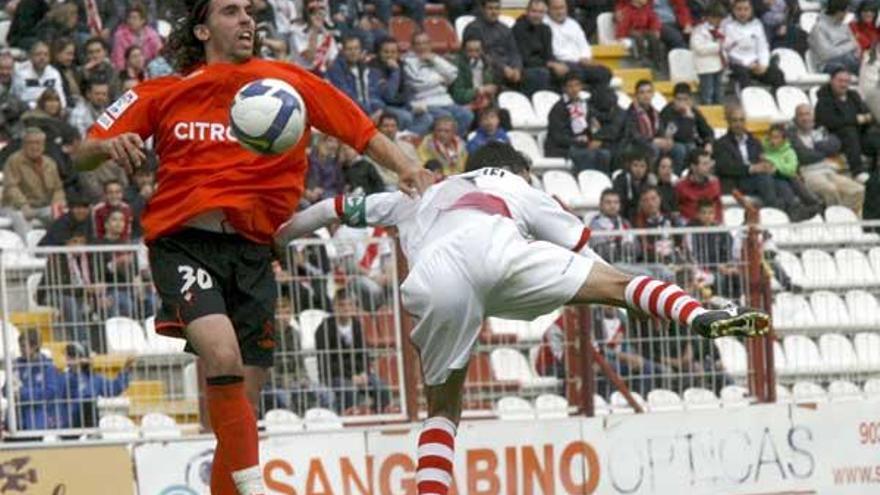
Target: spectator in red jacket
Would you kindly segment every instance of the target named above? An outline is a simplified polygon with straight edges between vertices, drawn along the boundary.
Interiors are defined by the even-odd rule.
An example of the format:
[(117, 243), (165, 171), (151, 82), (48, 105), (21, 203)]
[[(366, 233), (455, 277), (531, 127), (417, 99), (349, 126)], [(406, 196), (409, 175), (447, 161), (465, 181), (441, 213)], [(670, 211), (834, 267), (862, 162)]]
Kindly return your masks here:
[(676, 184), (676, 194), (679, 206), (679, 211), (682, 217), (689, 221), (695, 219), (698, 214), (698, 206), (701, 201), (709, 201), (714, 204), (716, 221), (720, 223), (723, 218), (721, 199), (721, 185), (719, 180), (713, 176), (714, 161), (709, 153), (703, 149), (698, 148), (691, 151), (688, 157), (689, 172), (688, 176)]
[(123, 200), (124, 190), (122, 183), (115, 179), (104, 182), (104, 201), (96, 205), (92, 212), (92, 220), (95, 230), (95, 238), (102, 241), (105, 237), (105, 224), (107, 219), (111, 213), (117, 210), (123, 213), (125, 222), (121, 237), (123, 241), (128, 241), (131, 237), (133, 214), (130, 205)]
[(649, 65), (658, 70), (662, 69), (662, 63), (666, 58), (666, 54), (660, 39), (662, 25), (658, 15), (654, 12), (653, 0), (629, 0), (618, 5), (617, 12), (616, 35), (617, 39), (631, 38), (633, 49), (633, 57), (645, 65)]
[(880, 7), (876, 1), (872, 0), (865, 0), (858, 5), (856, 21), (850, 23), (849, 26), (859, 46), (863, 52), (869, 50), (880, 38), (880, 29), (876, 25), (878, 9)]

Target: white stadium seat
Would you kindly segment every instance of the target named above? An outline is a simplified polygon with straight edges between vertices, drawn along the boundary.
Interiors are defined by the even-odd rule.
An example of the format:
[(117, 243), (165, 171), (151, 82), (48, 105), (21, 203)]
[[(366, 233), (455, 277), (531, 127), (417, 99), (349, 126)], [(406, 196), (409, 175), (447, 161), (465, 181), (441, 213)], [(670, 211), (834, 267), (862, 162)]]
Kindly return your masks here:
[(805, 281), (805, 286), (809, 288), (828, 287), (832, 287), (838, 285), (839, 276), (836, 264), (831, 255), (824, 251), (813, 249), (808, 249), (802, 253), (801, 260), (804, 269)]
[(268, 433), (281, 433), (298, 432), (303, 430), (303, 422), (301, 418), (291, 411), (284, 409), (272, 409), (265, 413), (263, 422)]
[(127, 317), (113, 317), (106, 320), (105, 325), (105, 336), (108, 352), (146, 352), (148, 348), (145, 334), (139, 323)]
[(583, 201), (584, 206), (590, 208), (596, 208), (599, 206), (601, 194), (603, 191), (612, 187), (612, 183), (606, 174), (595, 170), (583, 170), (578, 175), (578, 181)]
[(669, 51), (668, 58), (668, 63), (670, 74), (670, 80), (673, 82), (693, 82), (699, 80), (695, 67), (694, 60), (694, 56), (692, 51), (688, 49), (677, 48)]
[(525, 355), (515, 349), (509, 348), (495, 348), (490, 355), (490, 360), (494, 376), (501, 381), (514, 381), (519, 382), (522, 387), (529, 388), (535, 387), (540, 388), (552, 386), (558, 383), (558, 379), (554, 377), (546, 377), (536, 376), (532, 370)]
[(156, 354), (171, 354), (184, 352), (186, 341), (185, 339), (168, 337), (157, 333), (155, 327), (155, 317), (151, 316), (145, 320), (144, 325), (147, 343), (148, 352)]
[(750, 402), (748, 389), (738, 385), (728, 385), (723, 388), (720, 393), (720, 397), (722, 405), (725, 408), (743, 407), (749, 405)]
[(779, 375), (793, 374), (793, 367), (788, 363), (782, 343), (778, 340), (774, 340), (773, 343), (774, 361), (774, 365), (777, 372)]
[(812, 312), (810, 304), (804, 296), (798, 294), (784, 293), (780, 293), (776, 295), (772, 309), (772, 316), (774, 327), (781, 331), (788, 330), (800, 330), (815, 326), (815, 317)]
[(535, 411), (530, 402), (522, 398), (513, 396), (508, 396), (500, 398), (495, 404), (495, 413), (498, 418), (502, 420), (535, 420)]
[[(4, 331), (7, 332), (6, 338), (9, 345), (9, 354), (6, 353), (6, 349), (2, 344), (2, 340), (0, 340), (0, 360), (6, 357), (10, 357), (14, 359), (21, 356), (21, 352), (19, 344), (20, 331), (12, 322), (0, 322), (0, 331)], [(2, 339), (2, 335), (0, 335), (0, 339)]]
[(551, 170), (544, 173), (542, 177), (544, 184), (545, 192), (556, 197), (564, 203), (573, 208), (579, 208), (586, 205), (582, 197), (580, 188), (571, 173), (565, 171)]
[(828, 228), (831, 240), (837, 242), (844, 244), (863, 243), (875, 243), (880, 241), (880, 236), (873, 233), (864, 233), (858, 223), (860, 220), (856, 214), (848, 208), (838, 205), (833, 205), (826, 208), (825, 213), (825, 219), (827, 224), (845, 224), (843, 225), (829, 225)]
[(508, 15), (502, 14), (500, 14), (498, 20), (503, 24), (509, 28), (513, 27), (516, 21), (517, 20), (513, 17)]
[(810, 33), (810, 32), (815, 25), (818, 19), (819, 13), (814, 11), (809, 11), (807, 12), (802, 12), (800, 18), (800, 26), (806, 33)]
[(597, 32), (598, 44), (602, 45), (617, 44), (621, 44), (628, 48), (631, 46), (631, 42), (628, 38), (623, 40), (616, 38), (614, 15), (612, 12), (603, 12), (598, 15), (596, 20), (597, 24)]
[(173, 418), (163, 413), (156, 412), (152, 412), (143, 416), (141, 420), (141, 433), (144, 439), (167, 439), (178, 438), (182, 436), (182, 430)]
[(819, 341), (819, 347), (822, 357), (825, 369), (828, 373), (836, 373), (855, 372), (858, 368), (858, 358), (851, 342), (843, 335), (835, 333), (828, 333), (820, 336)]
[(862, 392), (857, 385), (847, 380), (835, 380), (828, 385), (828, 394), (831, 402), (842, 402), (857, 401), (862, 399)]
[(534, 404), (536, 415), (538, 419), (555, 419), (568, 417), (569, 404), (567, 399), (561, 396), (554, 394), (541, 394), (535, 399)]
[(102, 438), (108, 440), (124, 440), (126, 441), (137, 440), (139, 436), (137, 428), (135, 424), (129, 417), (115, 414), (110, 414), (100, 418), (99, 423), (99, 430)]
[(194, 401), (198, 400), (199, 393), (198, 372), (196, 363), (192, 362), (183, 367), (183, 385), (184, 399), (190, 401)]
[(776, 403), (790, 403), (792, 399), (792, 393), (788, 388), (783, 385), (776, 383)]
[(490, 317), (488, 321), (493, 334), (501, 334), (516, 335), (518, 342), (538, 342), (542, 340), (546, 331), (558, 318), (561, 313), (561, 309), (538, 317), (531, 321), (511, 320), (494, 317)]
[(812, 292), (809, 297), (811, 309), (815, 319), (815, 325), (824, 329), (832, 329), (840, 327), (846, 327), (851, 325), (850, 315), (845, 303), (838, 295), (832, 292), (819, 290)]
[(46, 234), (47, 231), (44, 229), (34, 229), (27, 232), (26, 237), (26, 244), (27, 248), (32, 249), (36, 247)]
[(776, 89), (776, 96), (779, 109), (782, 115), (788, 120), (794, 120), (796, 109), (799, 105), (804, 104), (811, 105), (808, 95), (802, 89), (791, 86), (784, 86)]
[(704, 388), (694, 387), (686, 389), (683, 395), (685, 407), (689, 410), (702, 409), (717, 409), (722, 405), (713, 391)]
[(740, 226), (744, 224), (745, 216), (745, 210), (740, 207), (729, 207), (724, 209), (723, 213), (724, 225), (729, 227), (733, 227)]
[(653, 108), (659, 112), (662, 111), (667, 104), (667, 100), (665, 96), (661, 93), (655, 91), (651, 104)]
[(880, 305), (874, 295), (863, 290), (855, 289), (847, 292), (845, 298), (850, 317), (851, 323), (853, 326), (880, 327)]
[(867, 380), (864, 384), (863, 389), (866, 399), (874, 401), (880, 400), (880, 378), (873, 378)]
[(815, 86), (811, 87), (808, 91), (811, 103), (815, 106), (818, 100), (818, 93), (821, 88), (820, 84)]
[[(610, 404), (611, 410), (613, 414), (631, 414), (635, 412), (630, 406), (625, 397), (620, 391), (614, 391), (611, 396)], [(633, 391), (629, 391), (635, 401), (643, 410), (647, 410), (647, 405), (643, 397), (638, 393)]]
[(315, 334), (317, 330), (323, 322), (330, 315), (326, 311), (318, 309), (308, 309), (300, 312), (297, 318), (296, 322), (300, 332), (302, 350), (315, 350)]
[(510, 131), (508, 135), (512, 147), (524, 154), (532, 161), (533, 170), (564, 169), (570, 167), (564, 158), (548, 158), (544, 157), (543, 149), (539, 147), (534, 138), (528, 133), (521, 131)]
[(771, 207), (764, 207), (760, 209), (760, 222), (762, 226), (767, 226), (776, 244), (782, 246), (793, 244), (793, 230), (791, 227), (792, 222), (786, 212), (779, 209)]
[(469, 24), (475, 20), (475, 16), (471, 15), (462, 15), (457, 17), (455, 21), (455, 28), (458, 39), (460, 42), (463, 41), (463, 35), (465, 30)]
[(745, 376), (748, 369), (748, 363), (747, 352), (744, 345), (734, 337), (722, 337), (714, 340), (716, 346), (724, 369), (728, 373), (733, 376)]
[(631, 97), (625, 92), (621, 90), (616, 91), (617, 98), (617, 102), (619, 107), (625, 110), (631, 106), (633, 101)]
[(806, 284), (807, 281), (803, 266), (800, 259), (794, 254), (788, 251), (779, 250), (777, 253), (776, 259), (782, 267), (785, 272), (794, 284), (802, 285)]
[(874, 272), (867, 257), (862, 251), (851, 248), (845, 248), (836, 250), (834, 256), (839, 276), (838, 285), (847, 287), (874, 286), (880, 284), (880, 281)]
[(331, 410), (323, 408), (312, 408), (306, 411), (304, 419), (304, 426), (306, 431), (318, 431), (341, 430), (343, 426), (342, 420), (336, 413)]
[(814, 382), (808, 381), (799, 381), (794, 384), (792, 392), (794, 402), (798, 403), (817, 402), (827, 402), (827, 396), (825, 391), (821, 386)]
[(594, 416), (606, 416), (611, 413), (611, 409), (609, 405), (602, 395), (594, 394), (593, 398), (594, 412)]
[(747, 119), (752, 120), (758, 120), (774, 122), (781, 122), (785, 120), (777, 107), (776, 102), (772, 95), (764, 88), (754, 86), (750, 86), (742, 89), (741, 99)]
[(499, 95), (498, 100), (499, 107), (509, 111), (511, 118), (511, 123), (514, 129), (531, 129), (540, 128), (541, 125), (536, 116), (530, 100), (524, 94), (514, 91), (504, 91)]
[(870, 249), (868, 255), (871, 266), (874, 273), (880, 273), (880, 247), (875, 247)]
[(795, 374), (816, 374), (825, 371), (824, 364), (819, 351), (815, 343), (808, 337), (801, 335), (792, 335), (785, 337), (783, 342), (783, 346), (785, 353), (785, 360), (788, 368)]
[(820, 85), (828, 82), (830, 78), (827, 74), (812, 72), (808, 70), (806, 62), (796, 51), (785, 48), (777, 48), (772, 51), (772, 54), (778, 56), (779, 63), (779, 67), (785, 75), (786, 83), (790, 85), (809, 87), (816, 85)]
[(553, 106), (560, 100), (561, 96), (560, 94), (552, 91), (541, 90), (536, 92), (532, 95), (531, 99), (535, 114), (539, 122), (546, 126), (548, 121), (549, 114)]
[(649, 392), (647, 396), (648, 404), (652, 412), (677, 411), (682, 411), (684, 408), (682, 401), (678, 394), (673, 391), (664, 389), (654, 389)]
[(857, 356), (859, 369), (863, 371), (880, 371), (880, 334), (872, 332), (865, 332), (855, 335), (853, 341)]

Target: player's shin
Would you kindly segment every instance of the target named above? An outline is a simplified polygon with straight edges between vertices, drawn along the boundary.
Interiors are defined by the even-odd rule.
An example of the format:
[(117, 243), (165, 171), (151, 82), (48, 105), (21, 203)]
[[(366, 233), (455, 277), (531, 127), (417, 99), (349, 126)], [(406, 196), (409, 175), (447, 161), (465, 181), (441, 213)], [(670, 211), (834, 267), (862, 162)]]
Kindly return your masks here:
[(625, 290), (625, 301), (631, 307), (642, 311), (654, 317), (670, 320), (690, 326), (696, 318), (707, 311), (699, 302), (688, 294), (681, 288), (673, 283), (665, 282), (646, 276), (637, 276), (628, 283)]
[[(207, 401), (212, 426), (218, 442), (216, 460), (220, 460), (223, 465), (220, 469), (212, 469), (212, 476), (219, 475), (231, 476), (239, 495), (263, 495), (265, 491), (259, 466), (258, 445), (259, 440), (255, 415), (246, 395), (242, 376), (221, 376), (207, 378)], [(218, 483), (225, 485), (225, 481), (218, 480)]]
[(417, 491), (418, 495), (447, 495), (453, 478), (454, 446), (456, 427), (452, 421), (442, 416), (435, 416), (425, 420), (418, 442), (418, 462), (416, 475)]

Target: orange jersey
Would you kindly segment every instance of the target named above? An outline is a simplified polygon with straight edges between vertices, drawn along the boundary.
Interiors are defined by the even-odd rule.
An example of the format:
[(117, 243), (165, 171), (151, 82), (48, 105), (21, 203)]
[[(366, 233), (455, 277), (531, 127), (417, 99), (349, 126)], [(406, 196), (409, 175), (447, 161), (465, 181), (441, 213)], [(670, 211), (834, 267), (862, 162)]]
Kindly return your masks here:
[[(205, 66), (185, 77), (171, 76), (144, 82), (125, 94), (101, 115), (89, 132), (89, 138), (105, 139), (129, 132), (138, 133), (144, 140), (152, 136), (160, 160), (156, 191), (146, 207), (142, 220), (146, 240), (150, 241), (181, 228), (193, 217), (210, 210), (221, 210), (238, 233), (256, 242), (269, 244), (277, 227), (289, 218), (297, 206), (304, 188), (308, 165), (306, 149), (311, 137), (309, 126), (336, 137), (362, 153), (377, 131), (373, 123), (354, 102), (327, 82), (292, 64), (256, 59), (240, 64), (219, 63)], [(247, 83), (264, 78), (281, 79), (295, 87), (305, 103), (308, 122), (303, 138), (287, 153), (276, 155), (259, 155), (246, 150), (237, 143), (230, 129), (229, 114), (235, 94)]]

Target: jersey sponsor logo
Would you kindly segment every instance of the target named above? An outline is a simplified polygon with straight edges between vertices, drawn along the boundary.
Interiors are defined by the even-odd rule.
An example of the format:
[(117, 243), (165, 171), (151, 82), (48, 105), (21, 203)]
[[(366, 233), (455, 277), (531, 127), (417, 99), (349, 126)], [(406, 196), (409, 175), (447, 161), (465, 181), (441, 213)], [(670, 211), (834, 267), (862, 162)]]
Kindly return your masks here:
[(138, 95), (133, 90), (129, 90), (113, 103), (107, 110), (107, 114), (113, 119), (117, 119), (130, 107), (138, 100)]
[(109, 130), (114, 123), (116, 121), (105, 112), (100, 115), (97, 119), (96, 122), (101, 128), (105, 130)]
[(173, 134), (176, 139), (180, 141), (200, 141), (223, 142), (237, 142), (237, 139), (233, 135), (231, 127), (221, 123), (213, 122), (178, 122), (173, 127)]

